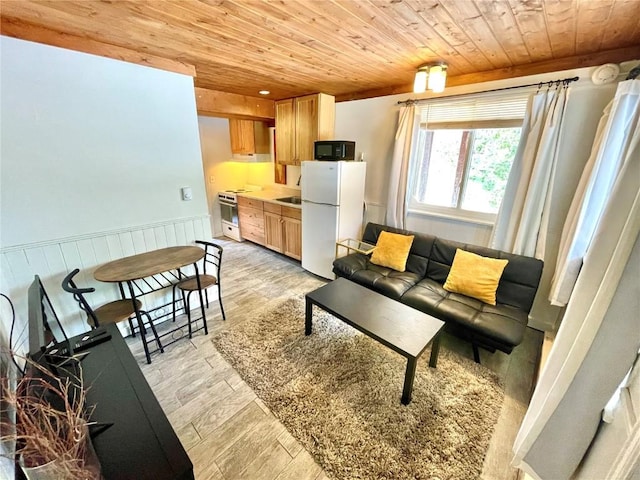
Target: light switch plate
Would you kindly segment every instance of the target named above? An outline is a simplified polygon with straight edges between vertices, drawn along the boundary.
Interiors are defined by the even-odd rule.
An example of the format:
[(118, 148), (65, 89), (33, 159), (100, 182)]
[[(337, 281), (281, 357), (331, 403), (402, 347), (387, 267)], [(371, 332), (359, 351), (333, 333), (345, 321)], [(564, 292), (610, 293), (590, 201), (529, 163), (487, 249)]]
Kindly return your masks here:
[(184, 201), (188, 201), (192, 200), (192, 191), (191, 187), (182, 187), (181, 191), (182, 193), (182, 200)]

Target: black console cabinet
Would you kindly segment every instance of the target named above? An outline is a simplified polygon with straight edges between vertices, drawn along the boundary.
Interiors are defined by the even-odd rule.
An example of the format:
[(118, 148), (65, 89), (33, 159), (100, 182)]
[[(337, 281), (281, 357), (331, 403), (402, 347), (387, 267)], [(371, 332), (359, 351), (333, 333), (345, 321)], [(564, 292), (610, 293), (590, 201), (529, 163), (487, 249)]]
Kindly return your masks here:
[(96, 406), (92, 416), (92, 421), (114, 424), (94, 437), (93, 443), (101, 464), (104, 479), (160, 480), (165, 479), (194, 479), (193, 466), (185, 451), (119, 331), (115, 325), (110, 324), (107, 328), (112, 339), (88, 348), (89, 355), (81, 361), (84, 384), (87, 389), (87, 404)]

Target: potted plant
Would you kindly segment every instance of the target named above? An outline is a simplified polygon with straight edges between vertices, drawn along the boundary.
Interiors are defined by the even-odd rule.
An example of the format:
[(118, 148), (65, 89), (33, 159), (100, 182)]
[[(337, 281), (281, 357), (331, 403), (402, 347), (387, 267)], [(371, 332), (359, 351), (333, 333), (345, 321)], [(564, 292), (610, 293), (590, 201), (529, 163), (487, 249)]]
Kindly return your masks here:
[(1, 441), (15, 444), (15, 457), (28, 480), (61, 479), (80, 480), (101, 478), (99, 463), (94, 451), (89, 434), (88, 422), (91, 412), (86, 406), (85, 390), (82, 385), (81, 376), (56, 376), (30, 359), (26, 364), (28, 373), (17, 382), (16, 388), (9, 388), (7, 384), (3, 385), (2, 403), (3, 407)]

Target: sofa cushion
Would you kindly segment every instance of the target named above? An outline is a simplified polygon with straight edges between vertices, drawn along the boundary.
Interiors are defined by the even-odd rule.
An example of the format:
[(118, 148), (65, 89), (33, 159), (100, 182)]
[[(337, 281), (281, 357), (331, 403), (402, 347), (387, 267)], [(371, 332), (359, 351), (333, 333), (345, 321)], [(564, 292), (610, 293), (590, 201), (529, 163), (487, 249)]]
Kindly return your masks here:
[(413, 235), (405, 235), (386, 232), (381, 232), (376, 243), (376, 247), (371, 256), (371, 263), (393, 269), (400, 272), (405, 272), (407, 259), (414, 237)]
[(369, 257), (359, 253), (355, 253), (347, 256), (342, 257), (334, 262), (334, 273), (340, 277), (344, 277), (359, 284), (374, 290), (386, 296), (397, 300), (410, 288), (420, 281), (422, 277), (415, 273), (407, 271), (403, 272), (399, 272), (390, 268), (376, 265), (371, 263)]
[(504, 305), (492, 306), (475, 299), (460, 294), (449, 292), (434, 280), (424, 279), (406, 292), (401, 299), (402, 303), (413, 307), (425, 313), (433, 315), (444, 321), (453, 322), (470, 330), (481, 336), (485, 336), (500, 344), (508, 346), (518, 345), (522, 342), (528, 319), (527, 313), (516, 308)]
[(509, 260), (496, 259), (482, 256), (459, 249), (457, 249), (451, 268), (443, 288), (448, 291), (463, 294), (479, 300), (490, 305), (496, 305), (496, 292), (501, 276)]
[(414, 239), (406, 263), (406, 271), (418, 274), (421, 278), (426, 276), (428, 261), (431, 250), (435, 237), (428, 235), (372, 223), (368, 223), (363, 234), (363, 241), (372, 245), (376, 245), (380, 232), (385, 231), (407, 235), (414, 235)]
[(443, 239), (435, 238), (428, 264), (426, 277), (444, 285), (454, 259), (456, 250), (458, 248), (486, 257), (504, 259), (509, 261), (501, 277), (496, 294), (496, 304), (503, 304), (518, 308), (528, 313), (531, 310), (542, 272), (543, 262), (537, 259), (508, 253), (488, 248)]

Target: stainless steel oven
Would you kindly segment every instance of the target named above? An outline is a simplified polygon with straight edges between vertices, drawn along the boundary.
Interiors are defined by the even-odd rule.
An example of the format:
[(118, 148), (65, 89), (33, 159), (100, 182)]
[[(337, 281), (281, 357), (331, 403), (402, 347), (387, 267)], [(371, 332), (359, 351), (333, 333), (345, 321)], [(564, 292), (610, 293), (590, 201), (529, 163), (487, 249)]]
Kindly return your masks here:
[(218, 198), (220, 206), (222, 225), (224, 235), (237, 241), (242, 241), (239, 228), (238, 212), (238, 208), (236, 191), (226, 191), (218, 193)]

